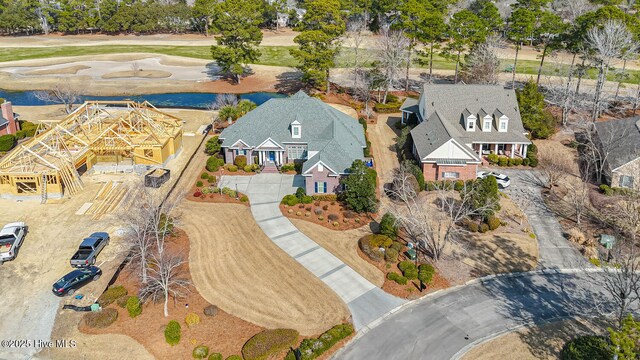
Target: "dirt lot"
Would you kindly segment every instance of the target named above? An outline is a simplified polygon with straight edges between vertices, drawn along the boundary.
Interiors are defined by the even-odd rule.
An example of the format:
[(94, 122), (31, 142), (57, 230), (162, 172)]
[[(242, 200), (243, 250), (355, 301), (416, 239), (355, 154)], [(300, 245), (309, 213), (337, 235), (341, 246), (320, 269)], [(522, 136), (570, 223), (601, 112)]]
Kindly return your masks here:
[(482, 360), (505, 359), (532, 360), (552, 360), (559, 359), (560, 352), (565, 343), (569, 340), (582, 335), (599, 334), (597, 329), (601, 327), (589, 321), (583, 320), (568, 320), (549, 323), (538, 327), (524, 328), (515, 332), (506, 334), (477, 346), (463, 356), (462, 360)]
[(194, 284), (205, 299), (225, 311), (255, 324), (268, 328), (284, 327), (297, 329), (302, 335), (318, 334), (343, 321), (350, 316), (345, 304), (324, 284), (269, 240), (254, 221), (249, 208), (241, 205), (200, 203), (184, 201), (178, 209), (181, 213), (181, 222), (191, 241), (190, 266)]
[(378, 187), (381, 192), (385, 183), (390, 183), (393, 176), (393, 169), (398, 168), (399, 164), (395, 149), (397, 134), (394, 125), (400, 118), (399, 114), (379, 114), (377, 123), (373, 124), (368, 124), (367, 129), (368, 138), (372, 144), (372, 150), (375, 161), (375, 168), (379, 177)]

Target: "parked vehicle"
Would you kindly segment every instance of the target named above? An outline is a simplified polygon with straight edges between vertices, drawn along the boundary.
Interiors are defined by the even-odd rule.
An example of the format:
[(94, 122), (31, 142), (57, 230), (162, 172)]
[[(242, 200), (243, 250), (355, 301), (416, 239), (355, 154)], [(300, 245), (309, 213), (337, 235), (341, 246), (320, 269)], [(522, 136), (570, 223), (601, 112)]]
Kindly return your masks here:
[(101, 269), (95, 266), (89, 266), (88, 268), (76, 269), (67, 274), (53, 284), (52, 291), (55, 295), (60, 296), (70, 295), (74, 294), (76, 290), (82, 287), (88, 283), (99, 279), (102, 273)]
[(110, 238), (108, 233), (104, 232), (97, 232), (92, 234), (87, 238), (84, 239), (80, 245), (78, 251), (71, 257), (70, 263), (72, 267), (86, 267), (95, 264), (96, 258), (105, 246), (108, 245)]
[(0, 265), (7, 261), (14, 260), (17, 256), (27, 231), (27, 227), (24, 222), (14, 222), (5, 225), (0, 231)]
[(212, 130), (213, 126), (214, 125), (210, 124), (206, 126), (206, 127), (203, 131), (203, 135), (206, 135), (207, 134)]
[(510, 184), (510, 180), (508, 176), (504, 174), (500, 174), (495, 172), (489, 171), (482, 171), (477, 173), (477, 178), (479, 179), (483, 179), (489, 176), (491, 176), (495, 177), (499, 188), (502, 189), (509, 187)]

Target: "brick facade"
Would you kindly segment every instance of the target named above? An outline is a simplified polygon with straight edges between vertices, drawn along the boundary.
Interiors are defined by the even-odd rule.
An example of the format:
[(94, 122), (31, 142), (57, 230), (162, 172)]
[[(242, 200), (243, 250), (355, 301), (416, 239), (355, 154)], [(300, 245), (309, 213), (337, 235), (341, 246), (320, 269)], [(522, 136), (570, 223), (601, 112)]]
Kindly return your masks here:
[(465, 180), (476, 179), (477, 173), (477, 165), (473, 164), (462, 166), (454, 166), (438, 165), (434, 163), (422, 163), (422, 167), (424, 175), (425, 181), (431, 181), (444, 180), (443, 175), (444, 172), (455, 172), (459, 173), (459, 177), (457, 179), (449, 178), (449, 180)]
[(12, 106), (11, 102), (5, 102), (0, 105), (1, 113), (3, 118), (8, 120), (8, 123), (5, 125), (0, 127), (0, 135), (15, 134), (19, 129), (20, 131), (19, 125), (14, 117), (13, 112)]
[(321, 172), (319, 171), (317, 165), (309, 173), (305, 174), (311, 176), (305, 176), (306, 193), (310, 195), (316, 194), (315, 187), (315, 182), (327, 182), (326, 194), (332, 194), (336, 193), (339, 188), (340, 182), (340, 176), (329, 176), (330, 174), (334, 175), (326, 168)]

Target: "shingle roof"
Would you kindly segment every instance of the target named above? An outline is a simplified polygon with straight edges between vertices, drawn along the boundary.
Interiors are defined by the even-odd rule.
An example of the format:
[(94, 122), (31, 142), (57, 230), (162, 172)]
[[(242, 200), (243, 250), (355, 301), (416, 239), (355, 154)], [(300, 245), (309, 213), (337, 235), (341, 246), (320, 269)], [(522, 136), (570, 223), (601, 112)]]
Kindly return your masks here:
[(609, 149), (607, 160), (612, 170), (620, 167), (640, 157), (640, 117), (632, 117), (634, 118), (619, 119), (596, 123), (595, 126), (600, 141)]
[[(303, 166), (303, 172), (321, 160), (325, 165), (338, 172), (342, 173), (351, 166), (354, 159), (363, 159), (363, 149), (366, 145), (363, 128), (355, 119), (315, 98), (310, 97), (301, 91), (288, 98), (271, 99), (239, 119), (234, 125), (226, 128), (219, 137), (223, 140), (222, 147), (229, 147), (239, 140), (243, 141), (251, 147), (256, 147), (269, 138), (281, 145), (288, 143), (308, 143), (308, 152), (319, 151), (316, 155), (306, 161)], [(297, 120), (301, 125), (301, 138), (291, 138), (290, 124)]]
[(7, 123), (8, 125), (8, 120), (6, 119), (0, 114), (0, 127), (5, 126)]
[[(500, 142), (513, 143), (531, 143), (524, 134), (525, 130), (522, 124), (515, 93), (512, 89), (506, 89), (500, 86), (484, 85), (470, 85), (424, 84), (421, 99), (425, 110), (424, 121), (414, 128), (411, 132), (418, 154), (422, 158), (428, 155), (449, 139), (453, 138), (461, 144), (469, 144), (477, 142), (496, 143)], [(479, 122), (488, 114), (499, 117), (505, 114), (509, 119), (507, 132), (498, 132), (496, 118), (492, 123), (491, 132), (483, 132), (476, 122), (475, 131), (466, 131), (465, 119), (471, 114), (475, 115)]]

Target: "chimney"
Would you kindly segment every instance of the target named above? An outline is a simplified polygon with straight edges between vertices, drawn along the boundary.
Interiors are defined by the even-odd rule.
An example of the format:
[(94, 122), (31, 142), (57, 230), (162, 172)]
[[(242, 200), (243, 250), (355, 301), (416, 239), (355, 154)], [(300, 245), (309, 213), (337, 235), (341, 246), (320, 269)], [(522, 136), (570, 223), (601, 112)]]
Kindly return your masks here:
[(2, 117), (8, 121), (7, 130), (6, 134), (15, 134), (19, 130), (19, 126), (14, 117), (14, 115), (11, 102), (6, 101), (0, 105)]

